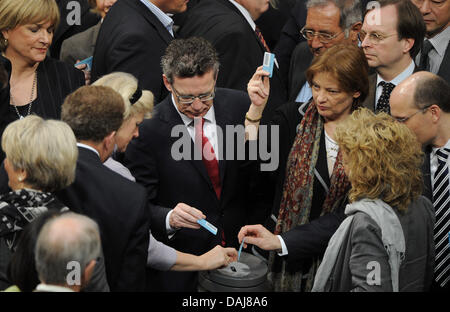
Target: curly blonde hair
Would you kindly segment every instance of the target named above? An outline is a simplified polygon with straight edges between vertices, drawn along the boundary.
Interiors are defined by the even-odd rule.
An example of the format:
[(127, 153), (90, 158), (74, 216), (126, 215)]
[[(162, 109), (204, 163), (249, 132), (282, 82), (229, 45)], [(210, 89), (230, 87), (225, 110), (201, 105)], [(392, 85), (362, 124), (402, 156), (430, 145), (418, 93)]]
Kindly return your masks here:
[(420, 168), (423, 160), (423, 155), (420, 144), (412, 132), (403, 124), (396, 121), (389, 115), (382, 113), (376, 115), (363, 107), (352, 113), (350, 117), (337, 127), (335, 133), (335, 138), (340, 148), (344, 153), (344, 164), (349, 179), (352, 185), (349, 195), (351, 203), (364, 198), (375, 199), (380, 199), (402, 212), (406, 212), (408, 205), (422, 193), (422, 176)]

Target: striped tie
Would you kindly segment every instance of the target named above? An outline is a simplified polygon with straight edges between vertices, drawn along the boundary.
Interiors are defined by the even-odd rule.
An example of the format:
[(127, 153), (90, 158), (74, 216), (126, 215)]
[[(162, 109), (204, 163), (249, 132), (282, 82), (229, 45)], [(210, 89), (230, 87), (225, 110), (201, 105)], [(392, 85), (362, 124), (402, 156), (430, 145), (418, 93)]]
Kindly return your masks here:
[(258, 27), (256, 25), (255, 32), (260, 41), (263, 45), (266, 51), (266, 52), (270, 52), (270, 50), (262, 34), (262, 33)]
[(450, 224), (450, 185), (449, 180), (450, 176), (449, 169), (447, 162), (450, 153), (450, 149), (439, 149), (436, 153), (438, 160), (438, 168), (434, 176), (433, 181), (434, 190), (433, 193), (433, 204), (436, 214), (436, 220), (434, 232), (435, 248), (435, 281), (443, 288), (450, 279), (450, 244), (449, 240)]

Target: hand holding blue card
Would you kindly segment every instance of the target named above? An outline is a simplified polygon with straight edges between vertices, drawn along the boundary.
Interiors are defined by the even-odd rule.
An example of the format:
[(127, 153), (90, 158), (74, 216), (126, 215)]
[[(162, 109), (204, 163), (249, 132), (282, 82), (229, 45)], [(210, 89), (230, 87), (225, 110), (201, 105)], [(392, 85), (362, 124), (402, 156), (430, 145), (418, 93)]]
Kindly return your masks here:
[(86, 65), (86, 70), (90, 71), (91, 70), (92, 64), (93, 56), (91, 56), (79, 62), (74, 65), (76, 68), (79, 65), (86, 64), (87, 66)]
[(203, 227), (209, 231), (214, 235), (218, 234), (217, 233), (217, 228), (210, 223), (204, 219), (200, 219), (196, 221)]

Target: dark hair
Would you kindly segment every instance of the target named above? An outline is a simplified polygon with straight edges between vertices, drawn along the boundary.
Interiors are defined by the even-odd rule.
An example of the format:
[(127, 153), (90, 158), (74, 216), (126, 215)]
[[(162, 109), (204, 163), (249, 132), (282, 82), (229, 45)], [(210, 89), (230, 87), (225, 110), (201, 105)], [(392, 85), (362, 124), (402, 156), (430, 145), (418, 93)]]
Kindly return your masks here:
[(193, 37), (186, 39), (175, 39), (169, 44), (161, 61), (162, 71), (170, 83), (172, 83), (174, 76), (181, 77), (193, 77), (198, 75), (200, 76), (212, 70), (214, 71), (214, 76), (217, 75), (219, 67), (219, 62), (217, 53), (211, 43), (205, 39), (198, 37)]
[(417, 81), (413, 97), (416, 107), (420, 108), (424, 108), (430, 105), (435, 104), (439, 106), (441, 110), (447, 113), (450, 113), (450, 85), (447, 81), (440, 77), (436, 75), (425, 75), (427, 76), (422, 78)]
[(111, 88), (103, 86), (83, 86), (67, 96), (62, 106), (61, 119), (70, 125), (78, 141), (83, 140), (96, 142), (100, 142), (111, 133), (118, 130), (122, 124), (124, 111), (124, 102), (122, 96)]
[(16, 250), (12, 255), (7, 271), (7, 275), (8, 279), (12, 284), (17, 286), (22, 292), (32, 292), (40, 282), (37, 274), (34, 255), (36, 242), (40, 231), (46, 222), (52, 218), (63, 214), (57, 210), (53, 209), (42, 214), (32, 222), (26, 225), (23, 230), (18, 241)]
[(362, 103), (366, 97), (369, 91), (368, 73), (369, 67), (364, 53), (362, 49), (352, 44), (338, 44), (328, 49), (318, 57), (314, 58), (313, 62), (306, 72), (307, 81), (311, 86), (313, 78), (317, 73), (324, 72), (330, 73), (338, 82), (339, 88), (348, 93), (360, 92), (360, 96), (355, 103), (358, 104)]
[[(397, 10), (397, 14), (398, 22), (397, 26), (398, 40), (410, 38), (414, 40), (414, 44), (409, 52), (412, 58), (416, 56), (420, 50), (422, 46), (426, 31), (426, 26), (421, 13), (419, 9), (409, 0), (378, 0), (379, 8), (381, 8), (390, 5), (394, 5)], [(375, 7), (371, 7), (366, 10), (365, 16), (373, 8)]]

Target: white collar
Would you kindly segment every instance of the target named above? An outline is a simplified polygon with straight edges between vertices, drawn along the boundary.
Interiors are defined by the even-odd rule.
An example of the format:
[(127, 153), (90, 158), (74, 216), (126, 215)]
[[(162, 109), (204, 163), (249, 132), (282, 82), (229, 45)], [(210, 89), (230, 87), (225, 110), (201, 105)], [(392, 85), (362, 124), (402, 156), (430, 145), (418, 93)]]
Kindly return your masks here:
[(450, 139), (449, 139), (444, 146), (440, 147), (433, 147), (432, 150), (432, 155), (435, 156), (438, 149), (445, 148), (450, 149)]
[(47, 292), (74, 292), (73, 290), (67, 287), (59, 286), (55, 285), (51, 285), (40, 283), (42, 284), (37, 285), (36, 290), (36, 291)]
[(443, 57), (449, 43), (450, 37), (450, 26), (447, 26), (446, 29), (437, 34), (433, 37), (429, 39), (428, 39), (432, 45), (439, 55)]
[[(415, 68), (415, 64), (413, 60), (411, 60), (411, 62), (409, 66), (401, 73), (395, 77), (395, 78), (390, 81), (386, 81), (386, 82), (389, 82), (395, 85), (396, 86), (411, 75), (413, 74)], [(381, 81), (385, 81), (384, 79), (382, 79), (380, 75), (377, 72), (377, 87)]]
[(256, 27), (256, 25), (247, 9), (240, 4), (233, 0), (228, 0), (234, 5), (235, 5), (245, 18), (253, 30), (255, 31)]
[(77, 146), (80, 147), (88, 149), (96, 153), (99, 157), (100, 159), (100, 155), (99, 153), (96, 149), (91, 146), (81, 143), (77, 142)]

